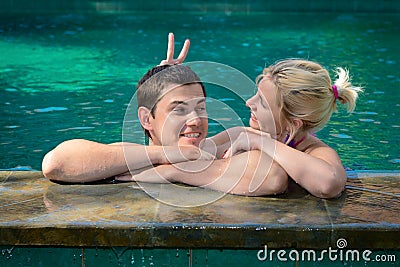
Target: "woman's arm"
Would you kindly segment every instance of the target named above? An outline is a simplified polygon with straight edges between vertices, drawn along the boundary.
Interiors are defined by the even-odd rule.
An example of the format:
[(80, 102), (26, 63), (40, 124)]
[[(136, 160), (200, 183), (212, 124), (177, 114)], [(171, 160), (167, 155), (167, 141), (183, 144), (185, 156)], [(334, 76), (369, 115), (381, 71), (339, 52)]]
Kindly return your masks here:
[(345, 170), (335, 150), (322, 143), (308, 153), (303, 152), (296, 150), (276, 141), (277, 145), (275, 156), (275, 160), (282, 166), (293, 180), (315, 196), (322, 198), (333, 198), (338, 196), (344, 189), (347, 179)]
[(246, 127), (238, 126), (237, 126), (225, 130), (213, 136), (206, 139), (201, 147), (202, 149), (203, 150), (216, 155), (217, 158), (221, 158), (224, 154), (229, 148), (233, 142), (235, 140), (236, 140), (240, 133), (246, 131)]
[(193, 160), (201, 158), (212, 159), (212, 156), (201, 152), (198, 148), (186, 146), (178, 147), (147, 146), (131, 143), (115, 143), (109, 145), (82, 139), (75, 139), (66, 141), (60, 144), (54, 149), (45, 155), (42, 164), (42, 169), (44, 176), (51, 180), (67, 182), (90, 182), (100, 180), (126, 172), (130, 169), (133, 170), (156, 164), (174, 163), (189, 160)]
[(246, 150), (246, 151), (258, 149), (262, 151), (274, 159), (287, 173), (293, 180), (314, 195), (323, 198), (330, 198), (338, 196), (343, 190), (347, 179), (346, 174), (339, 157), (335, 151), (316, 138), (311, 136), (308, 138), (314, 138), (312, 144), (312, 148), (305, 152), (294, 149), (270, 137), (268, 134), (259, 132), (255, 130), (251, 130), (244, 133), (240, 134), (237, 140), (233, 143), (231, 148), (227, 151), (226, 158), (239, 151)]
[(194, 162), (184, 162), (171, 165), (162, 165), (142, 171), (141, 173), (122, 177), (117, 177), (117, 180), (125, 181), (130, 180), (141, 182), (151, 182), (155, 183), (178, 182), (195, 186), (203, 187), (228, 193), (237, 195), (256, 196), (269, 195), (282, 193), (287, 189), (288, 183), (288, 177), (285, 171), (267, 155), (259, 151), (250, 151), (232, 157), (228, 159), (220, 159), (212, 161), (203, 161), (200, 165), (200, 161)]
[(167, 50), (166, 59), (161, 61), (159, 65), (170, 65), (179, 64), (183, 63), (187, 55), (190, 45), (190, 40), (188, 39), (185, 40), (184, 44), (180, 53), (176, 59), (174, 59), (174, 34), (169, 32), (168, 37), (168, 43)]

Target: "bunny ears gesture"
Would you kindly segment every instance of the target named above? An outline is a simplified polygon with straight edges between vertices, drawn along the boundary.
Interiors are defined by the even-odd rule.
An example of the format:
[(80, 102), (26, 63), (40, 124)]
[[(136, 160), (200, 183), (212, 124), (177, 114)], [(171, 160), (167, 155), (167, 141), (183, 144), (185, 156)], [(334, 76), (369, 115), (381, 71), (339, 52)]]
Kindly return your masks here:
[(190, 45), (190, 40), (186, 39), (179, 55), (175, 60), (174, 57), (174, 35), (173, 33), (169, 33), (168, 38), (168, 45), (167, 50), (166, 59), (161, 61), (159, 65), (171, 65), (183, 63), (188, 53)]

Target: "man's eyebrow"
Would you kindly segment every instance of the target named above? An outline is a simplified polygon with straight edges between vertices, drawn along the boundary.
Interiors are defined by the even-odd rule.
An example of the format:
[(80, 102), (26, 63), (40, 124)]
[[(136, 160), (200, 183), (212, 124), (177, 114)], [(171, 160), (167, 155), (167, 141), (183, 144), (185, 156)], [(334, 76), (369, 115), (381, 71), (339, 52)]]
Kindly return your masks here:
[[(172, 101), (169, 105), (169, 106), (184, 105), (188, 105), (188, 101), (174, 100), (176, 101)], [(200, 98), (202, 99), (198, 100), (196, 104), (199, 104), (204, 102), (207, 100), (204, 98)]]
[(171, 106), (183, 105), (187, 105), (189, 104), (184, 101), (183, 101), (176, 100), (172, 102), (168, 105)]
[(204, 97), (200, 99), (197, 103), (198, 104), (202, 103), (206, 101), (206, 98)]

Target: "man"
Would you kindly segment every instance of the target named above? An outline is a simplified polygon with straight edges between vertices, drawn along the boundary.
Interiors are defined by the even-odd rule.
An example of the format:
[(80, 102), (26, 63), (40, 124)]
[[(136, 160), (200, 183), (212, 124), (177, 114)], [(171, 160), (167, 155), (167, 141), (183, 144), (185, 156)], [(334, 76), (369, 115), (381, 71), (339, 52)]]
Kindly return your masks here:
[[(198, 159), (201, 155), (198, 145), (207, 135), (208, 123), (205, 111), (205, 94), (204, 87), (195, 73), (188, 67), (181, 65), (165, 65), (156, 67), (148, 71), (138, 84), (138, 114), (140, 122), (150, 140), (150, 146), (128, 143), (118, 143), (107, 145), (81, 139), (70, 140), (62, 143), (44, 157), (42, 167), (45, 177), (55, 181), (70, 182), (90, 182), (103, 179), (126, 172), (130, 169), (134, 170), (149, 166)], [(124, 151), (125, 150), (127, 162), (125, 162)], [(203, 153), (203, 158), (208, 156)], [(169, 133), (163, 136), (163, 132)]]

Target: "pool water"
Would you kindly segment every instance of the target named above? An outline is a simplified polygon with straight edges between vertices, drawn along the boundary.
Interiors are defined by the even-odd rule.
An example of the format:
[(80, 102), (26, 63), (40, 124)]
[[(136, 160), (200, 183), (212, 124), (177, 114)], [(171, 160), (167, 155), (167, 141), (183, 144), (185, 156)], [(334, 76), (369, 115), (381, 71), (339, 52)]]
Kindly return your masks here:
[[(400, 156), (399, 151), (400, 129), (399, 114), (400, 50), (398, 44), (400, 29), (400, 16), (396, 14), (306, 13), (194, 13), (132, 13), (121, 14), (65, 14), (13, 16), (3, 14), (0, 20), (0, 94), (1, 112), (0, 169), (41, 169), (41, 161), (45, 153), (64, 140), (75, 138), (83, 138), (106, 143), (121, 141), (122, 125), (126, 109), (135, 91), (135, 84), (148, 69), (164, 59), (168, 32), (174, 32), (179, 48), (185, 38), (190, 37), (191, 47), (187, 61), (203, 60), (223, 63), (239, 70), (253, 79), (262, 71), (263, 67), (283, 58), (299, 57), (318, 61), (332, 72), (337, 65), (348, 68), (355, 84), (365, 87), (365, 92), (361, 95), (355, 112), (347, 115), (343, 107), (339, 113), (333, 115), (330, 123), (317, 136), (337, 150), (346, 168), (357, 170), (400, 170)], [(247, 124), (249, 113), (242, 100), (222, 93), (211, 86), (208, 91), (208, 96), (222, 101), (236, 109), (243, 123)], [(218, 123), (210, 123), (210, 134), (214, 134), (220, 130)], [(247, 99), (255, 90), (250, 87), (248, 94), (240, 97)], [(143, 142), (143, 135), (138, 131), (137, 142)]]

